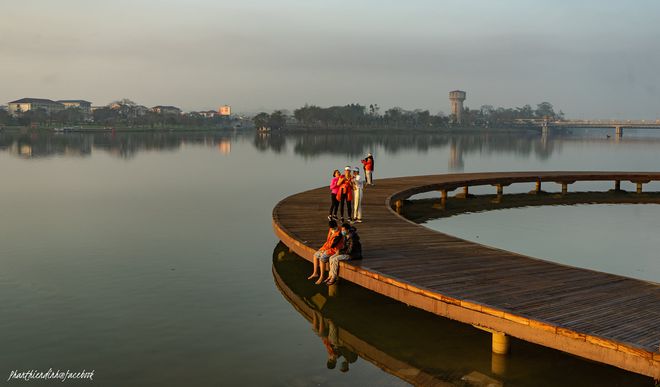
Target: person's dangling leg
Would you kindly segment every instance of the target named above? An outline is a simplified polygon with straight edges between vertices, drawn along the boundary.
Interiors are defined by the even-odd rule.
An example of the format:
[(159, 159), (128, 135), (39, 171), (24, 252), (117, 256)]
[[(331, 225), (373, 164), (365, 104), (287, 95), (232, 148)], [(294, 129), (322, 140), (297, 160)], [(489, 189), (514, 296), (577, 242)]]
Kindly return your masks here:
[(328, 257), (324, 254), (322, 258), (320, 259), (319, 260), (320, 274), (319, 279), (314, 283), (317, 284), (321, 284), (324, 280), (325, 278), (326, 264)]
[(339, 261), (337, 258), (337, 253), (329, 258), (329, 266), (330, 264), (329, 275), (328, 280), (331, 280), (337, 276), (338, 271)]
[(341, 261), (345, 261), (350, 259), (350, 256), (345, 254), (334, 254), (330, 259), (330, 273), (327, 281), (326, 282), (329, 286), (335, 283), (338, 277), (339, 263)]
[(322, 252), (319, 250), (314, 254), (313, 261), (313, 272), (308, 278), (308, 279), (312, 279), (317, 277), (318, 275), (319, 257)]

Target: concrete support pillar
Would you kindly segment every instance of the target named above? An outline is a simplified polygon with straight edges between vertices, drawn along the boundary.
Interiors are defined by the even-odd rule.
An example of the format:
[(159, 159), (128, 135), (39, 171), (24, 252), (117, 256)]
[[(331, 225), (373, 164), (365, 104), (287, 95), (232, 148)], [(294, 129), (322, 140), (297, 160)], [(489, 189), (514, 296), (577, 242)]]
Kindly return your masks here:
[(541, 191), (541, 185), (542, 185), (540, 180), (538, 180), (537, 179), (535, 188), (534, 193), (539, 194)]
[(621, 138), (623, 135), (623, 127), (620, 126), (616, 126), (615, 131), (616, 136), (617, 138)]
[(637, 182), (636, 185), (636, 191), (639, 195), (640, 194), (643, 192), (643, 183), (641, 182)]
[(492, 354), (504, 355), (508, 354), (510, 347), (510, 338), (505, 333), (501, 332), (485, 327), (473, 325), (475, 328), (491, 333), (492, 339)]
[(446, 189), (442, 189), (444, 190), (441, 190), (441, 205), (442, 209), (445, 209), (448, 196), (448, 192)]
[(510, 347), (510, 338), (506, 334), (499, 332), (492, 332), (492, 352), (496, 354), (503, 355), (508, 354)]
[(562, 194), (566, 194), (568, 191), (568, 183), (563, 182), (561, 185), (562, 187)]
[(616, 191), (620, 191), (621, 189), (621, 184), (620, 180), (615, 180), (615, 184), (614, 189)]

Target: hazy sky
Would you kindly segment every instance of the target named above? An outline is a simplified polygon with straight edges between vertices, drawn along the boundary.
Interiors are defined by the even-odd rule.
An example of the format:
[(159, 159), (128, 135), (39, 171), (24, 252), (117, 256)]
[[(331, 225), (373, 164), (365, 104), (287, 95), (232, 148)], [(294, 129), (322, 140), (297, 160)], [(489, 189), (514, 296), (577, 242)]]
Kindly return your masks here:
[(466, 105), (474, 109), (484, 104), (514, 106), (548, 100), (571, 117), (660, 119), (660, 4), (657, 0), (615, 1), (507, 1), (373, 0), (351, 1), (289, 0), (285, 1), (151, 0), (15, 0), (3, 2), (0, 15), (0, 103), (27, 96), (57, 99), (88, 99), (98, 106), (126, 96), (144, 105), (173, 104), (187, 110), (213, 108), (228, 103), (237, 111), (248, 112), (313, 104), (377, 103), (384, 108), (395, 106), (449, 112), (448, 91), (458, 88), (467, 91)]

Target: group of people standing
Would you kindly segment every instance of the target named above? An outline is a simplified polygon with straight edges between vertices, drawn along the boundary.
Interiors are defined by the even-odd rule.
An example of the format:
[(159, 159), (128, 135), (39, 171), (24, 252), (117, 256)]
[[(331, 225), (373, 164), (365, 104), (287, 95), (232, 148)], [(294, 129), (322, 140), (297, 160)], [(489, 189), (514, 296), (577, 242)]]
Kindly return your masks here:
[[(373, 180), (374, 160), (373, 156), (370, 152), (365, 159), (360, 161), (363, 165), (366, 179), (360, 175), (360, 171), (359, 167), (355, 167), (345, 166), (343, 175), (339, 170), (334, 170), (330, 184), (331, 198), (331, 204), (328, 217), (328, 220), (341, 220), (342, 224), (346, 219), (344, 215), (346, 210), (347, 219), (349, 223), (362, 223), (362, 199), (365, 186), (373, 186)], [(338, 212), (342, 218), (338, 218)]]

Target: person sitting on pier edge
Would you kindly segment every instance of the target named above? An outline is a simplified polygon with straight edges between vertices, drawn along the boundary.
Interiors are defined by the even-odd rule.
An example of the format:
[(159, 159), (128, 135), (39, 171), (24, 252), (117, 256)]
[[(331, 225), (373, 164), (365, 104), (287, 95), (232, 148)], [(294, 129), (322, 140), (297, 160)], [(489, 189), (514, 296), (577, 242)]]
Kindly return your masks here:
[(331, 205), (328, 217), (328, 221), (333, 219), (337, 220), (337, 213), (339, 206), (339, 202), (337, 199), (337, 193), (338, 191), (337, 182), (341, 174), (340, 174), (339, 170), (335, 169), (332, 175), (332, 178), (330, 183), (330, 187), (331, 195), (330, 193), (331, 201)]
[(343, 246), (343, 237), (336, 221), (331, 219), (329, 222), (329, 229), (325, 243), (321, 247), (314, 255), (313, 260), (313, 272), (307, 279), (312, 279), (320, 276), (319, 280), (315, 283), (319, 284), (323, 282), (325, 274), (325, 265), (331, 256), (337, 253), (338, 249)]
[(343, 245), (336, 254), (330, 257), (330, 273), (327, 281), (326, 282), (327, 285), (332, 285), (337, 281), (339, 266), (339, 262), (341, 261), (362, 259), (362, 249), (360, 239), (356, 229), (347, 223), (344, 223), (341, 228), (341, 232), (344, 240)]
[(359, 168), (355, 167), (353, 170), (353, 209), (352, 213), (354, 222), (362, 223), (362, 202), (364, 183), (364, 179), (359, 173)]
[(352, 198), (353, 194), (352, 181), (352, 176), (351, 169), (348, 165), (344, 170), (344, 174), (340, 176), (337, 182), (338, 191), (337, 194), (337, 199), (341, 203), (339, 204), (341, 217), (341, 221), (344, 222), (345, 221), (344, 214), (344, 207), (346, 207), (349, 222), (352, 218)]
[(373, 186), (373, 173), (375, 164), (374, 161), (373, 155), (370, 153), (368, 153), (367, 157), (361, 161), (364, 167), (366, 182), (368, 185)]

